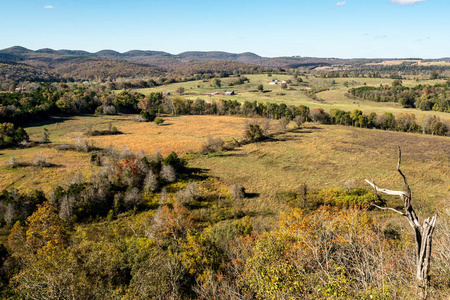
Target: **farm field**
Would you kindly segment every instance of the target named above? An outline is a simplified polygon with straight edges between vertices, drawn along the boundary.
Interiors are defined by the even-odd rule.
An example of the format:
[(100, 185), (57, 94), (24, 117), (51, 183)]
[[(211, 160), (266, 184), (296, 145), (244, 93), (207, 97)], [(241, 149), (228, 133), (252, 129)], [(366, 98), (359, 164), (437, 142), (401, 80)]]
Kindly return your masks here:
[[(392, 83), (393, 79), (379, 78), (318, 78), (313, 76), (301, 77), (304, 82), (297, 86), (289, 86), (293, 89), (282, 90), (280, 85), (269, 85), (268, 82), (276, 78), (280, 81), (284, 80), (293, 79), (291, 75), (274, 75), (270, 77), (261, 74), (257, 75), (245, 75), (250, 81), (250, 83), (232, 86), (227, 85), (235, 78), (222, 78), (222, 88), (212, 87), (210, 81), (195, 81), (169, 84), (152, 88), (140, 89), (135, 90), (146, 95), (152, 92), (170, 92), (172, 96), (178, 96), (176, 90), (180, 87), (185, 87), (185, 92), (181, 97), (194, 100), (199, 98), (209, 102), (222, 98), (236, 100), (241, 102), (246, 101), (258, 101), (284, 103), (287, 105), (305, 105), (311, 108), (316, 108), (321, 107), (327, 110), (331, 108), (337, 108), (349, 111), (356, 109), (360, 109), (367, 114), (371, 112), (381, 113), (386, 112), (391, 112), (395, 114), (404, 113), (414, 113), (417, 118), (428, 115), (435, 115), (446, 120), (450, 120), (450, 117), (448, 113), (434, 111), (423, 111), (416, 109), (409, 109), (401, 107), (398, 103), (365, 101), (349, 99), (345, 95), (350, 88), (365, 85), (377, 86), (381, 84), (387, 85)], [(420, 84), (428, 84), (432, 85), (445, 82), (445, 80), (403, 80), (403, 85), (410, 87)], [(321, 101), (313, 100), (306, 95), (303, 90), (307, 89), (313, 87), (323, 87), (329, 89), (316, 94)], [(231, 96), (218, 95), (212, 96), (208, 95), (214, 92), (224, 92), (227, 90), (234, 90), (237, 95)], [(257, 92), (257, 85), (263, 84), (265, 92)]]
[[(26, 129), (32, 141), (39, 141), (43, 133), (43, 128), (47, 128), (50, 134), (51, 145), (60, 144), (75, 144), (78, 138), (86, 140), (97, 147), (106, 148), (112, 145), (121, 151), (125, 145), (130, 151), (137, 152), (143, 151), (148, 155), (152, 155), (158, 151), (165, 156), (173, 151), (180, 153), (199, 150), (209, 137), (228, 139), (235, 137), (241, 137), (244, 131), (245, 118), (222, 116), (194, 116), (164, 117), (165, 122), (162, 126), (158, 126), (153, 123), (140, 123), (134, 121), (135, 115), (119, 115), (117, 116), (78, 116), (59, 122), (35, 124)], [(34, 188), (40, 188), (47, 192), (51, 190), (59, 181), (64, 180), (65, 176), (79, 170), (86, 176), (92, 172), (92, 168), (89, 162), (89, 154), (71, 151), (60, 151), (43, 147), (34, 147), (23, 149), (7, 149), (0, 151), (0, 190), (11, 187), (15, 187), (19, 189)], [(106, 130), (111, 124), (124, 133), (119, 135), (99, 136), (84, 136), (90, 127), (94, 130)], [(31, 166), (35, 155), (43, 155), (55, 166), (50, 168), (40, 168)], [(8, 161), (13, 155), (19, 163), (29, 164), (27, 166), (12, 169), (8, 168)]]
[(228, 184), (242, 184), (249, 193), (254, 193), (259, 196), (248, 200), (246, 204), (247, 209), (256, 213), (271, 211), (274, 215), (286, 204), (277, 200), (277, 195), (281, 192), (295, 191), (304, 183), (311, 189), (320, 189), (342, 187), (351, 183), (354, 187), (371, 188), (363, 180), (373, 178), (378, 185), (392, 190), (402, 190), (402, 180), (396, 170), (397, 156), (397, 145), (402, 148), (403, 156), (402, 169), (407, 177), (416, 202), (427, 208), (439, 208), (439, 204), (450, 199), (450, 139), (443, 137), (436, 137), (339, 126), (314, 126), (310, 124), (302, 128), (278, 137), (278, 140), (246, 145), (234, 151), (210, 157), (201, 156), (190, 161), (189, 165), (209, 170), (212, 176), (218, 176)]

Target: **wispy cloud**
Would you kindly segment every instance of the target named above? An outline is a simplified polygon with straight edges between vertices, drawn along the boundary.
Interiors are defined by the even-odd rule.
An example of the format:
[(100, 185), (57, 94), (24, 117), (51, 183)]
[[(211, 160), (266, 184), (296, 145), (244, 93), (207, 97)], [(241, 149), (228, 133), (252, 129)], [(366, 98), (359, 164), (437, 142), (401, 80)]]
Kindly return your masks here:
[(334, 5), (337, 6), (342, 6), (346, 4), (346, 0), (338, 2)]
[(427, 1), (425, 0), (390, 0), (390, 3), (394, 4), (403, 5), (412, 5), (417, 3), (420, 2)]
[(46, 9), (53, 9), (54, 7), (55, 6), (47, 5), (43, 7)]

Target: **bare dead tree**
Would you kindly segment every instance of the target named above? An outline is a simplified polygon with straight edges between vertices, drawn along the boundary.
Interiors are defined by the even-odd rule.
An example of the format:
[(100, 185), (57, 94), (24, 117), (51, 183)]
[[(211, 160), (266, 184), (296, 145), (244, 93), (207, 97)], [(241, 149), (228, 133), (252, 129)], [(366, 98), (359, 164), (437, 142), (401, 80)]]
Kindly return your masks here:
[(397, 170), (403, 179), (404, 185), (403, 191), (396, 191), (380, 188), (373, 183), (366, 179), (366, 181), (374, 188), (376, 192), (381, 192), (390, 195), (400, 196), (404, 204), (404, 211), (400, 211), (389, 207), (383, 207), (373, 204), (372, 205), (380, 209), (393, 211), (407, 218), (407, 219), (415, 234), (416, 258), (416, 276), (418, 291), (421, 298), (426, 300), (429, 283), (430, 260), (431, 258), (432, 236), (435, 228), (437, 215), (435, 215), (424, 220), (423, 225), (421, 225), (411, 203), (412, 197), (410, 188), (407, 182), (406, 176), (402, 172), (400, 168), (401, 160), (401, 150), (399, 146), (398, 151), (398, 157)]

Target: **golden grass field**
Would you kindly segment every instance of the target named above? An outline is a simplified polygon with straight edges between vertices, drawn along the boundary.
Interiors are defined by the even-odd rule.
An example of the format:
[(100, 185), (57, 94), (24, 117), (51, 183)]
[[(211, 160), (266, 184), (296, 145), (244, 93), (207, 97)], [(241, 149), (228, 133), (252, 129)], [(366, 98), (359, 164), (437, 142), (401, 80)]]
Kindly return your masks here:
[[(210, 136), (217, 138), (229, 139), (242, 136), (244, 129), (245, 118), (226, 116), (194, 116), (164, 117), (165, 122), (162, 126), (158, 126), (153, 123), (140, 123), (134, 121), (135, 115), (121, 115), (117, 116), (79, 116), (53, 123), (36, 124), (26, 129), (32, 141), (39, 141), (45, 128), (49, 129), (51, 144), (74, 144), (79, 136), (98, 147), (105, 148), (112, 145), (122, 151), (125, 144), (129, 150), (135, 152), (144, 151), (147, 155), (151, 155), (158, 151), (165, 156), (173, 151), (180, 153), (199, 150)], [(66, 175), (80, 170), (85, 175), (90, 174), (92, 170), (89, 162), (90, 154), (71, 151), (61, 151), (40, 147), (13, 150), (9, 149), (0, 151), (0, 190), (11, 187), (15, 187), (22, 190), (27, 188), (42, 189), (47, 192), (53, 189), (56, 184), (65, 179)], [(32, 164), (35, 154), (46, 156), (50, 162), (57, 166), (49, 168), (42, 168), (29, 166), (11, 169), (7, 167), (9, 159), (13, 156), (21, 163)], [(90, 128), (104, 131), (110, 124), (115, 126), (125, 134), (116, 135), (91, 137), (83, 135)]]
[[(91, 167), (89, 161), (90, 154), (68, 151), (60, 151), (53, 149), (36, 147), (32, 148), (20, 149), (13, 150), (9, 149), (0, 151), (0, 190), (14, 187), (22, 191), (30, 189), (40, 189), (46, 192), (50, 191), (59, 183), (63, 182), (68, 175), (80, 171), (86, 176), (91, 173)], [(43, 168), (32, 166), (33, 160), (35, 155), (42, 155), (48, 158), (48, 161), (56, 166), (47, 168)], [(27, 166), (11, 169), (7, 167), (8, 161), (13, 155), (19, 163), (28, 164)]]

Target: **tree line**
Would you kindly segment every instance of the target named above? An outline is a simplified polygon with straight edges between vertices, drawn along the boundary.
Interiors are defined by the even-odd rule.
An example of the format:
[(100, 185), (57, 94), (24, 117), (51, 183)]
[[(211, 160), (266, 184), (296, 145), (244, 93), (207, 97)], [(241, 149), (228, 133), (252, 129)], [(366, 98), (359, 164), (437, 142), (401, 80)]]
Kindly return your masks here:
[(350, 89), (348, 93), (350, 96), (355, 98), (379, 102), (397, 102), (406, 108), (418, 108), (426, 111), (431, 110), (445, 112), (450, 112), (450, 81), (448, 81), (444, 84), (437, 84), (433, 86), (429, 85), (418, 85), (411, 88), (402, 86), (400, 80), (394, 80), (393, 85), (389, 86), (385, 85), (377, 87), (369, 86), (364, 86)]
[[(249, 117), (256, 116), (272, 119), (280, 119), (285, 118), (289, 120), (301, 118), (303, 122), (312, 121), (321, 123), (399, 131), (418, 132), (426, 134), (447, 135), (449, 128), (445, 121), (435, 116), (429, 116), (418, 119), (413, 113), (403, 113), (395, 116), (391, 113), (378, 114), (374, 113), (366, 114), (357, 109), (351, 112), (334, 109), (327, 112), (321, 108), (312, 110), (308, 107), (303, 105), (298, 106), (259, 101), (247, 101), (241, 102), (229, 99), (220, 99), (209, 102), (199, 98), (193, 100), (184, 98), (180, 96), (167, 96), (160, 93), (152, 93), (148, 95), (124, 89), (117, 93), (106, 91), (99, 87), (93, 86), (89, 87), (82, 85), (61, 83), (47, 84), (35, 85), (35, 89), (25, 92), (0, 93), (0, 119), (6, 123), (12, 123), (16, 126), (50, 118), (53, 114), (74, 115), (82, 113), (114, 114), (121, 113), (140, 113), (148, 120), (153, 120), (157, 114), (190, 115), (232, 115)], [(420, 85), (414, 88), (408, 88), (400, 85), (394, 86), (372, 87), (365, 86), (348, 90), (351, 96), (355, 97), (380, 101), (396, 100), (401, 103), (413, 103), (419, 107), (431, 107), (438, 111), (444, 106), (443, 111), (449, 111), (450, 100), (449, 83), (432, 86), (424, 86)], [(247, 79), (244, 77), (239, 80), (233, 80), (234, 84), (242, 84)]]

